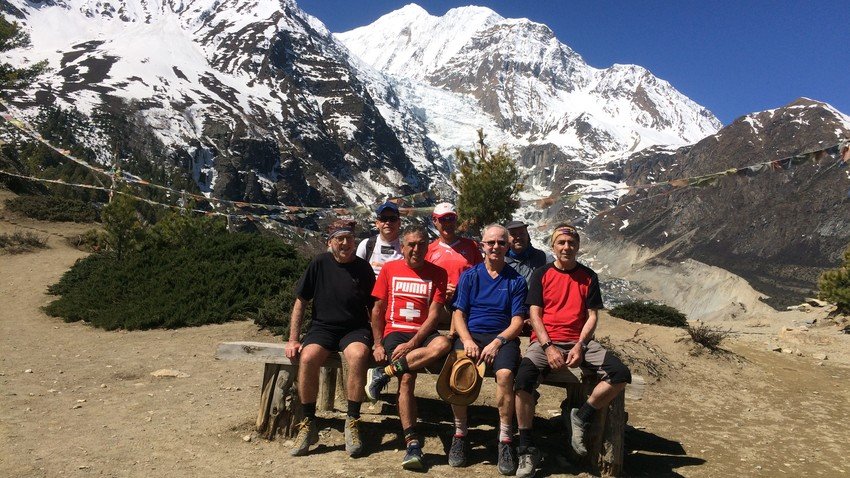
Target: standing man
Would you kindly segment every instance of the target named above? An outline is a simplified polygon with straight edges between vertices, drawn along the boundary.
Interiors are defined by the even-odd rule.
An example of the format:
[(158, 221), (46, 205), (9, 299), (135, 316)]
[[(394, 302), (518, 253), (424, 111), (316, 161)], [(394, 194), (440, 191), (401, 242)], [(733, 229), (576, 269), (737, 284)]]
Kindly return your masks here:
[(380, 392), (393, 376), (399, 377), (398, 410), (406, 444), (406, 452), (401, 465), (406, 469), (422, 469), (422, 442), (415, 428), (417, 419), (417, 405), (414, 391), (417, 371), (446, 354), (451, 347), (450, 340), (436, 332), (439, 310), (445, 301), (446, 271), (424, 260), (428, 245), (426, 229), (419, 225), (410, 225), (402, 232), (402, 252), (404, 259), (386, 263), (378, 276), (372, 295), (376, 300), (372, 310), (371, 320), (374, 339), (373, 357), (378, 363), (390, 360), (389, 366), (370, 369), (366, 386), (366, 393), (370, 400), (377, 401)]
[[(482, 256), (478, 245), (474, 240), (458, 236), (456, 231), (458, 216), (453, 204), (444, 202), (436, 205), (432, 215), (432, 219), (435, 227), (439, 233), (439, 237), (429, 245), (426, 260), (445, 269), (448, 276), (446, 299), (446, 304), (451, 305), (454, 300), (455, 292), (461, 273), (473, 266), (482, 262)], [(445, 312), (447, 321), (449, 312)]]
[[(464, 350), (468, 358), (485, 363), (494, 373), (496, 380), (496, 399), (499, 412), (498, 457), (498, 471), (504, 475), (512, 475), (516, 467), (512, 446), (512, 425), (514, 414), (514, 397), (513, 388), (516, 369), (520, 356), (518, 336), (522, 327), (525, 312), (526, 282), (515, 270), (505, 264), (508, 241), (508, 231), (500, 225), (494, 224), (485, 227), (482, 233), (482, 243), (484, 251), (484, 262), (475, 266), (463, 273), (458, 283), (453, 318), (453, 326), (458, 335), (454, 348)], [(466, 465), (468, 452), (467, 431), (467, 405), (453, 405), (455, 432), (449, 454), (449, 464), (454, 467)]]
[(607, 351), (593, 338), (598, 319), (598, 312), (603, 306), (598, 280), (596, 273), (576, 260), (580, 244), (580, 235), (572, 225), (560, 224), (553, 231), (550, 242), (555, 256), (555, 262), (538, 269), (531, 276), (527, 301), (533, 331), (530, 344), (519, 366), (516, 381), (516, 409), (519, 432), (519, 466), (516, 476), (531, 477), (540, 461), (539, 451), (533, 446), (532, 427), (535, 410), (534, 392), (539, 384), (541, 376), (564, 367), (579, 367), (599, 375), (601, 380), (581, 408), (572, 410), (570, 414), (572, 435), (571, 446), (578, 456), (586, 455), (585, 434), (596, 412), (609, 404), (631, 380), (630, 371), (617, 357)]
[[(307, 455), (310, 446), (318, 442), (318, 428), (315, 417), (320, 367), (331, 353), (342, 351), (349, 368), (346, 387), (348, 402), (345, 435), (346, 450), (352, 457), (361, 454), (363, 447), (359, 431), (360, 415), (366, 372), (369, 364), (372, 335), (369, 323), (369, 312), (373, 303), (371, 292), (375, 282), (374, 273), (368, 263), (354, 254), (355, 221), (337, 219), (328, 229), (329, 252), (320, 254), (312, 260), (296, 286), (296, 298), (291, 315), (290, 337), (285, 349), (285, 356), (293, 361), (298, 358), (298, 390), (305, 417), (297, 426), (298, 431), (292, 456)], [(312, 300), (312, 321), (303, 341), (298, 342), (306, 304)]]
[(505, 226), (509, 232), (509, 249), (505, 259), (507, 264), (513, 268), (528, 281), (532, 273), (535, 269), (555, 260), (551, 255), (541, 250), (537, 249), (531, 244), (528, 232), (528, 225), (520, 221), (511, 221)]
[(379, 233), (362, 241), (357, 248), (356, 255), (370, 263), (377, 278), (384, 263), (402, 258), (399, 239), (400, 221), (400, 214), (397, 204), (390, 202), (386, 202), (376, 208), (376, 216), (375, 225)]

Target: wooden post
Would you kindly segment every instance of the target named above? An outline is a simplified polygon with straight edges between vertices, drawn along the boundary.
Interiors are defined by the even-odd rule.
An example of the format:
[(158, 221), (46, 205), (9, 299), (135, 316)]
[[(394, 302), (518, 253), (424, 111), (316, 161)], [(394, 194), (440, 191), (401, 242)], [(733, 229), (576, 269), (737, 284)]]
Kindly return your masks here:
[(280, 365), (270, 363), (266, 363), (264, 367), (264, 373), (261, 391), (261, 397), (258, 414), (256, 422), (256, 431), (262, 435), (266, 432), (269, 421), (269, 415), (271, 400), (273, 396), (275, 384)]
[(601, 476), (606, 477), (616, 477), (622, 474), (624, 454), (624, 438), (626, 418), (624, 393), (622, 391), (611, 403), (608, 408), (603, 435), (601, 452), (600, 452), (598, 465)]
[(322, 411), (332, 411), (334, 408), (336, 385), (336, 379), (337, 367), (322, 367), (320, 370), (320, 375), (318, 404), (318, 409)]
[(269, 405), (269, 414), (268, 425), (263, 436), (269, 440), (273, 440), (279, 428), (284, 428), (285, 434), (292, 429), (292, 410), (287, 407), (287, 397), (292, 393), (297, 394), (297, 389), (293, 390), (292, 385), (297, 374), (292, 367), (283, 366), (279, 366), (271, 399)]

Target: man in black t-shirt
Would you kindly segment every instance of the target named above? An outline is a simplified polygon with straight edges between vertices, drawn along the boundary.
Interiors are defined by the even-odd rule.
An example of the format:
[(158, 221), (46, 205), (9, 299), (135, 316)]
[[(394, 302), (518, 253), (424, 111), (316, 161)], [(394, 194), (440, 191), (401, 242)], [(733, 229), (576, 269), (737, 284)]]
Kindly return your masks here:
[[(363, 447), (359, 432), (360, 410), (364, 397), (365, 377), (371, 355), (372, 335), (369, 319), (369, 312), (373, 303), (371, 292), (375, 282), (374, 273), (369, 263), (355, 255), (354, 221), (338, 220), (329, 227), (329, 252), (318, 255), (311, 262), (296, 286), (296, 298), (291, 315), (290, 337), (285, 349), (286, 357), (293, 361), (298, 360), (298, 390), (305, 417), (299, 425), (292, 456), (306, 455), (310, 446), (318, 442), (318, 427), (315, 419), (320, 367), (331, 353), (342, 351), (349, 368), (346, 387), (348, 408), (345, 430), (346, 451), (352, 456), (362, 453)], [(299, 338), (305, 307), (312, 300), (312, 315), (310, 327), (301, 342)]]

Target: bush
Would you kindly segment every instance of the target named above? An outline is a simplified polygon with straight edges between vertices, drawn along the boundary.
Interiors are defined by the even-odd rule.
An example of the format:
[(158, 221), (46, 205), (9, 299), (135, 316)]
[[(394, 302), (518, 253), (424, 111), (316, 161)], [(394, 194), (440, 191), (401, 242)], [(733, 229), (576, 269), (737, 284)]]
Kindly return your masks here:
[(32, 232), (25, 232), (17, 231), (10, 234), (0, 234), (0, 248), (11, 254), (17, 254), (31, 251), (37, 248), (47, 248), (47, 236), (39, 236)]
[(703, 346), (712, 351), (718, 350), (721, 343), (730, 333), (730, 330), (724, 330), (714, 327), (712, 327), (702, 324), (694, 326), (688, 326), (687, 330), (691, 338), (694, 342)]
[(850, 246), (843, 254), (843, 263), (839, 268), (827, 271), (821, 274), (818, 281), (819, 293), (819, 298), (830, 302), (836, 304), (839, 312), (845, 313), (850, 312)]
[(631, 322), (635, 322), (672, 327), (685, 327), (688, 325), (686, 316), (673, 307), (665, 305), (641, 301), (635, 301), (619, 305), (610, 310), (611, 315)]
[(176, 245), (167, 241), (147, 239), (138, 247), (125, 250), (121, 261), (115, 252), (94, 254), (80, 260), (54, 285), (48, 291), (61, 297), (44, 308), (47, 313), (69, 322), (82, 320), (107, 330), (128, 329), (173, 328), (225, 322), (255, 315), (269, 298), (276, 297), (306, 268), (306, 261), (290, 246), (277, 239), (248, 234), (230, 234), (223, 231), (215, 234), (202, 234), (192, 238), (192, 242)]
[(27, 195), (10, 199), (6, 201), (7, 208), (15, 212), (22, 214), (27, 217), (39, 220), (54, 221), (78, 222), (81, 223), (98, 221), (98, 211), (91, 204), (75, 199), (70, 199), (54, 196), (45, 196)]

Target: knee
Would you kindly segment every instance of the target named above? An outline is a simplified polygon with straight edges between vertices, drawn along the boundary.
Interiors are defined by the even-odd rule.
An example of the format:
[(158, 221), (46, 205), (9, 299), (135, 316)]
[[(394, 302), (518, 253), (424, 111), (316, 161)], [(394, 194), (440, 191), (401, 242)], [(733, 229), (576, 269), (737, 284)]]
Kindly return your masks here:
[(530, 359), (524, 358), (519, 365), (514, 386), (516, 391), (523, 391), (531, 394), (536, 388), (540, 374), (539, 370)]
[(307, 347), (302, 350), (299, 359), (299, 366), (303, 368), (315, 368), (320, 366), (326, 359), (328, 354), (326, 352), (323, 348), (315, 346), (316, 347)]
[(443, 355), (449, 352), (451, 348), (452, 343), (448, 338), (441, 336), (434, 340), (433, 342), (435, 345), (434, 347), (438, 354), (438, 355)]
[(514, 380), (514, 374), (512, 370), (508, 369), (500, 369), (495, 372), (496, 383), (501, 386), (513, 386)]
[(344, 351), (344, 357), (351, 367), (358, 364), (365, 364), (369, 359), (370, 355), (368, 347), (364, 344), (360, 343), (356, 343), (348, 346)]
[(619, 360), (606, 370), (608, 382), (612, 385), (620, 385), (624, 388), (627, 383), (631, 383), (632, 379), (630, 369)]

